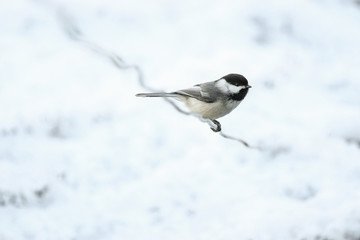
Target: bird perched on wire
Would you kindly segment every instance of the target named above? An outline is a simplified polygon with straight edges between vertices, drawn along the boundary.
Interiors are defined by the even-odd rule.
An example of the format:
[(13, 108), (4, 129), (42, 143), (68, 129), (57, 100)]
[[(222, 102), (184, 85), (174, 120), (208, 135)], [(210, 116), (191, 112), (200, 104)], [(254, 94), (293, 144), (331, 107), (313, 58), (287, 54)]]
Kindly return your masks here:
[(217, 119), (226, 115), (236, 108), (245, 97), (251, 87), (245, 77), (239, 74), (231, 73), (220, 78), (214, 81), (207, 82), (198, 84), (193, 87), (172, 92), (142, 93), (136, 94), (137, 97), (163, 97), (174, 98), (184, 103), (191, 112), (200, 116), (205, 119), (210, 119), (213, 123), (217, 125), (217, 128), (210, 128), (216, 132), (221, 131), (221, 126)]

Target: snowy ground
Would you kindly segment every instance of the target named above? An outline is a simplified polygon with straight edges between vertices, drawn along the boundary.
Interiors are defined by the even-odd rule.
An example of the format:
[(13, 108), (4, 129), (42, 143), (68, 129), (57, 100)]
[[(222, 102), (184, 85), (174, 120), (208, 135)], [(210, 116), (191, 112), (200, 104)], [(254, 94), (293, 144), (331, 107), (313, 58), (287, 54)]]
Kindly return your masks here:
[[(58, 1), (34, 0), (1, 0), (0, 7), (0, 240), (37, 239), (67, 240), (112, 239), (140, 240), (149, 239), (209, 240), (268, 239), (337, 239), (360, 240), (360, 7), (358, 1), (336, 0), (177, 1), (71, 0)], [(158, 89), (173, 90), (216, 79), (230, 72), (242, 73), (253, 87), (246, 98), (234, 112), (220, 120), (224, 133), (245, 139), (251, 144), (265, 147), (271, 151), (255, 151), (212, 132), (207, 125), (193, 117), (182, 115), (161, 99), (146, 99), (133, 97), (136, 93), (144, 91), (139, 85), (134, 70), (121, 71), (82, 45), (68, 38), (57, 20), (55, 6), (67, 10), (87, 38), (120, 55), (129, 63), (138, 64), (144, 72), (147, 84)]]

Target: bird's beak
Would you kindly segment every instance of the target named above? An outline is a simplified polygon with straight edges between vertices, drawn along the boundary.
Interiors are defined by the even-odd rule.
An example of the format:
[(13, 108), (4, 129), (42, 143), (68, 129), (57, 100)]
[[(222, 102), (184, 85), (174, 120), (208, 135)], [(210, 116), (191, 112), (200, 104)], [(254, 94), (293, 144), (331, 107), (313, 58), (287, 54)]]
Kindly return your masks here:
[(245, 87), (246, 89), (251, 88), (251, 87), (252, 86), (248, 85)]

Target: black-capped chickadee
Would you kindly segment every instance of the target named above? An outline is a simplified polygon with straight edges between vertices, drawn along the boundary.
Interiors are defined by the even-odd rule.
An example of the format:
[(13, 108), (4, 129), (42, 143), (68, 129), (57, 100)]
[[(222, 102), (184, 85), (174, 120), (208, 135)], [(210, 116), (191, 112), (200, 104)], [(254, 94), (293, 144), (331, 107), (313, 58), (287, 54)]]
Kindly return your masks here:
[(201, 116), (202, 118), (209, 119), (217, 125), (217, 129), (212, 128), (213, 131), (221, 131), (220, 123), (215, 120), (226, 115), (236, 108), (245, 97), (251, 87), (245, 77), (239, 74), (232, 73), (214, 81), (198, 84), (191, 88), (176, 91), (168, 93), (163, 92), (153, 93), (140, 93), (135, 95), (138, 97), (171, 97), (183, 102), (190, 111)]

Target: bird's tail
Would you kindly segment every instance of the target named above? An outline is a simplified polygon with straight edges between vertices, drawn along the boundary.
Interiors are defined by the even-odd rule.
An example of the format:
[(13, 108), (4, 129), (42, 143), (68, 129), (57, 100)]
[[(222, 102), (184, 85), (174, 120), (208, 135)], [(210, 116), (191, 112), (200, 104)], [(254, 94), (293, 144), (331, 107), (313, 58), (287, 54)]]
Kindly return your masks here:
[(157, 93), (139, 93), (134, 96), (138, 97), (179, 97), (179, 94), (174, 93), (170, 93), (161, 92)]

